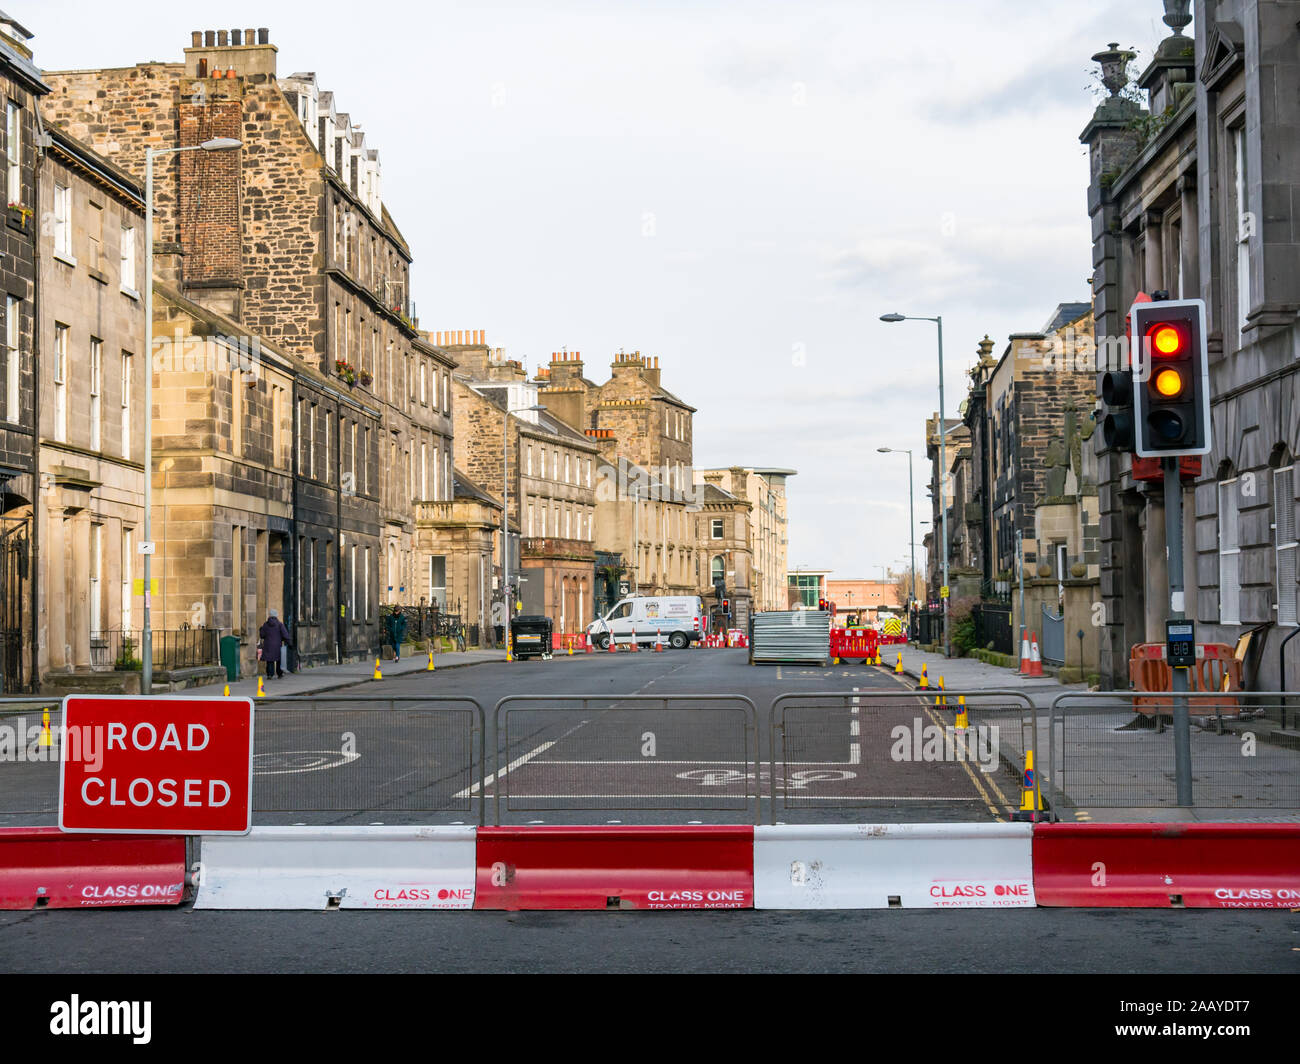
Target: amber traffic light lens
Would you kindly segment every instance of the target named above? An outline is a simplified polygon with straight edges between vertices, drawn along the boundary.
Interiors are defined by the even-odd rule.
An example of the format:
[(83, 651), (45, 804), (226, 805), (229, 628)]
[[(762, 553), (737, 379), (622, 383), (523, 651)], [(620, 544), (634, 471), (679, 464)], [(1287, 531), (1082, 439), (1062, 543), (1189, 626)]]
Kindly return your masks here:
[(1157, 373), (1154, 380), (1155, 389), (1162, 397), (1171, 398), (1180, 394), (1183, 388), (1183, 382), (1181, 374), (1175, 369), (1164, 369)]
[(1168, 356), (1179, 353), (1182, 347), (1182, 337), (1179, 330), (1175, 326), (1169, 325), (1160, 325), (1155, 328), (1152, 334), (1152, 342), (1156, 352), (1161, 355)]

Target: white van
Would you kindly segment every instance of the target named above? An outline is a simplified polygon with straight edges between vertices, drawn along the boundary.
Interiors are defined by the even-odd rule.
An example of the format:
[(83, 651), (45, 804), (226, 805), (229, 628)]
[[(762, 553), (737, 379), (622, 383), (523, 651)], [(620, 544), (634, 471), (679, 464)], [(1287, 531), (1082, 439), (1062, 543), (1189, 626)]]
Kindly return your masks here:
[(702, 600), (697, 596), (633, 596), (622, 599), (603, 617), (597, 619), (586, 628), (588, 638), (597, 649), (607, 650), (611, 639), (617, 644), (631, 643), (634, 637), (639, 646), (652, 646), (660, 635), (666, 644), (679, 650), (700, 639), (707, 630), (707, 622)]

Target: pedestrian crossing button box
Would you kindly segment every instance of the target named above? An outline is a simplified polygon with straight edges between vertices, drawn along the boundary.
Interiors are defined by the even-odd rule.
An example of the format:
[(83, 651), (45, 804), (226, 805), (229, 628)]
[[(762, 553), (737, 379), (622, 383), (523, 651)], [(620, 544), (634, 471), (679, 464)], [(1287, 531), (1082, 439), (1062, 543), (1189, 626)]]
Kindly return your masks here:
[(1171, 668), (1184, 667), (1196, 667), (1196, 651), (1194, 623), (1189, 621), (1171, 621), (1166, 624), (1167, 640), (1166, 655), (1167, 663)]

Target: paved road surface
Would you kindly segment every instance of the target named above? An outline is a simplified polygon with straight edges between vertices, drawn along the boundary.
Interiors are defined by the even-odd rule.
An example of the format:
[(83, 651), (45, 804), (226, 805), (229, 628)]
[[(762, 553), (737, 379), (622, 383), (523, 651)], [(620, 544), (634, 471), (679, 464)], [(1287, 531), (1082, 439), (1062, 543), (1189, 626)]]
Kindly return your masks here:
[[(101, 910), (0, 913), (0, 970), (17, 973), (370, 972), (771, 972), (1046, 973), (1300, 973), (1300, 918), (1288, 912), (1240, 911), (1046, 910), (952, 911), (604, 913), (221, 912)], [(1210, 980), (1205, 989), (1231, 997), (1231, 986)], [(974, 1009), (982, 999), (976, 987), (964, 1003)]]

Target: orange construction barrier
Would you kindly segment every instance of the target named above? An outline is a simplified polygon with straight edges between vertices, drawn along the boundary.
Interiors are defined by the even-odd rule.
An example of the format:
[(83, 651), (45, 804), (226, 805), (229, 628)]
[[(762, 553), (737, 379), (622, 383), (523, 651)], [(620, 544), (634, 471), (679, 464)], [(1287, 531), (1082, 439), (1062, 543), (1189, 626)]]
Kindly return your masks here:
[[(1197, 664), (1189, 673), (1189, 690), (1203, 692), (1236, 692), (1242, 690), (1241, 664), (1228, 644), (1198, 644), (1196, 650)], [(1128, 675), (1136, 692), (1170, 692), (1172, 688), (1172, 671), (1165, 659), (1165, 643), (1148, 643), (1132, 646)], [(1241, 712), (1240, 700), (1234, 695), (1226, 694), (1223, 699), (1198, 700), (1193, 707), (1199, 712), (1236, 716)], [(1135, 709), (1147, 715), (1172, 713), (1173, 701), (1168, 695), (1134, 698)]]

